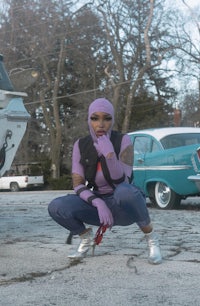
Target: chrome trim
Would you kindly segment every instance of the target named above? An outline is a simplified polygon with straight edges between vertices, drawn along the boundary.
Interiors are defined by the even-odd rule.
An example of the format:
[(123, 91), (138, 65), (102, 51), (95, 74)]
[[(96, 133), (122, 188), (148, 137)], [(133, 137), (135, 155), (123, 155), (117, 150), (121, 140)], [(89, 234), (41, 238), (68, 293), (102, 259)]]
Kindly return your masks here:
[(144, 167), (139, 166), (135, 166), (134, 165), (133, 170), (140, 170), (144, 171), (151, 170), (156, 171), (161, 170), (166, 171), (171, 170), (169, 171), (176, 170), (187, 170), (192, 168), (192, 166), (186, 165), (178, 165), (174, 166), (142, 166)]
[(188, 180), (195, 181), (200, 181), (200, 174), (196, 174), (198, 175), (193, 175), (188, 177)]

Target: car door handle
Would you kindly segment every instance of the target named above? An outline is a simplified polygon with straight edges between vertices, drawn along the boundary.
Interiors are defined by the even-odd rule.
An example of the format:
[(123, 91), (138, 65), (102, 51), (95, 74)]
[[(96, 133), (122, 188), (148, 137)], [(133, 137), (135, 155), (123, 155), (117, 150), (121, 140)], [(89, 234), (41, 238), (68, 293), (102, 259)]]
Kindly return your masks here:
[(140, 158), (137, 159), (138, 163), (144, 163), (144, 159)]

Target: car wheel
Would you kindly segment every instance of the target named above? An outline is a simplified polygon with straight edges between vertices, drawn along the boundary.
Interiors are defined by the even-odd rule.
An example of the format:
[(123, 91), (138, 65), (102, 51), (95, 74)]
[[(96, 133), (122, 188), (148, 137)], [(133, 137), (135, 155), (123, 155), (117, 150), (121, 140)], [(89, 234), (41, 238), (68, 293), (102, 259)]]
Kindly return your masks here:
[(17, 182), (14, 182), (10, 184), (10, 189), (12, 192), (16, 192), (19, 191), (19, 186)]
[(151, 192), (151, 196), (150, 198), (154, 206), (161, 209), (172, 209), (177, 207), (180, 205), (181, 197), (176, 193), (166, 184), (162, 182), (157, 182), (154, 186), (154, 190), (153, 195)]

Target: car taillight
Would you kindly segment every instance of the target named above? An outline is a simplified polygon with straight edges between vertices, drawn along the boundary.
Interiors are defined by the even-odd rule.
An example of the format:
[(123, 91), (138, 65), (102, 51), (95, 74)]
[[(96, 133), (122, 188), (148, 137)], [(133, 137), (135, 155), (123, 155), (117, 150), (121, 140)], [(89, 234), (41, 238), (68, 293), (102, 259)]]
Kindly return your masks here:
[(25, 177), (25, 181), (27, 184), (28, 180), (28, 176)]
[(198, 148), (197, 149), (197, 154), (199, 161), (200, 159), (200, 147)]

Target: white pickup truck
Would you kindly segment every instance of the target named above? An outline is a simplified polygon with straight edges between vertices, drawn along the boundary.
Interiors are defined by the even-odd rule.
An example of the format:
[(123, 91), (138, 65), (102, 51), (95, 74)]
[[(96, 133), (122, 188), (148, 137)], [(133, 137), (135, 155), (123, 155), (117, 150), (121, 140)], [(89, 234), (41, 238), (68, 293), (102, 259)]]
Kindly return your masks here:
[(25, 189), (32, 189), (38, 187), (42, 187), (44, 184), (44, 180), (43, 176), (30, 176), (26, 175), (24, 176), (8, 176), (0, 177), (0, 190), (9, 190), (15, 192), (20, 190), (20, 189), (24, 190)]

